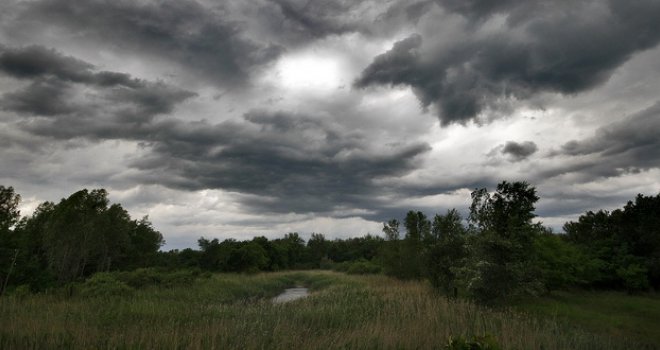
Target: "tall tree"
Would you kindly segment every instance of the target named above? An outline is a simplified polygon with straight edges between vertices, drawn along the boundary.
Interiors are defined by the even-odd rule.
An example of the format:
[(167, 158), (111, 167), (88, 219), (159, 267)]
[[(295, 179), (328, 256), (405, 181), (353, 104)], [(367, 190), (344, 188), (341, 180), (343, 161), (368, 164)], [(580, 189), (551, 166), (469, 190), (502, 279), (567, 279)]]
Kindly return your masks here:
[(465, 256), (465, 239), (466, 229), (463, 224), (461, 216), (455, 209), (451, 209), (444, 215), (435, 215), (432, 225), (432, 235), (430, 243), (428, 245), (427, 262), (426, 266), (429, 279), (432, 285), (450, 295), (456, 295), (458, 290), (458, 271), (463, 265), (463, 260)]
[(108, 201), (106, 190), (89, 190), (84, 189), (73, 194), (56, 205), (48, 223), (45, 228), (44, 243), (50, 266), (57, 276), (59, 281), (64, 282), (71, 281), (89, 274), (94, 270), (94, 259), (99, 247), (97, 243), (100, 238), (98, 232), (100, 214), (107, 210)]
[(19, 194), (16, 194), (13, 187), (5, 187), (0, 184), (0, 232), (6, 232), (17, 223), (20, 217), (20, 211), (17, 209), (21, 198)]
[(405, 277), (410, 278), (422, 278), (425, 270), (424, 263), (424, 246), (423, 242), (429, 240), (431, 229), (431, 224), (426, 215), (419, 211), (409, 211), (406, 216), (405, 220), (406, 234), (403, 241), (404, 273)]
[(322, 258), (327, 257), (329, 249), (329, 243), (326, 239), (324, 235), (319, 233), (312, 233), (310, 238), (307, 243), (307, 247), (309, 252), (309, 261), (316, 267), (320, 267), (320, 262)]
[(129, 250), (126, 254), (129, 258), (125, 268), (133, 268), (149, 266), (154, 264), (156, 260), (156, 255), (159, 250), (165, 243), (163, 236), (159, 231), (155, 229), (149, 220), (148, 216), (144, 216), (141, 220), (132, 220), (129, 226), (128, 237), (130, 241)]
[(473, 234), (469, 242), (469, 259), (465, 270), (469, 292), (479, 301), (490, 303), (516, 295), (538, 292), (540, 283), (532, 262), (534, 255), (534, 238), (543, 229), (541, 224), (531, 222), (534, 216), (534, 205), (539, 198), (535, 189), (524, 182), (507, 183), (506, 181), (498, 184), (495, 194), (490, 195), (486, 189), (475, 190), (472, 194), (473, 203), (470, 208), (470, 229)]
[(590, 257), (593, 264), (598, 266), (598, 273), (592, 275), (590, 281), (593, 286), (611, 288), (625, 288), (631, 291), (647, 289), (650, 285), (655, 288), (660, 288), (660, 195), (654, 196), (644, 196), (640, 194), (636, 197), (634, 202), (630, 200), (622, 209), (618, 209), (611, 212), (603, 211), (594, 212), (590, 211), (579, 217), (577, 222), (569, 222), (564, 225), (567, 239), (578, 246)]
[(385, 241), (381, 249), (382, 261), (385, 273), (391, 276), (402, 278), (404, 277), (403, 262), (403, 258), (401, 250), (400, 231), (400, 224), (398, 220), (393, 219), (383, 224), (383, 230), (385, 237)]
[(20, 251), (19, 247), (19, 243), (12, 229), (17, 224), (20, 217), (20, 213), (17, 206), (20, 202), (20, 195), (16, 194), (13, 187), (5, 187), (0, 184), (0, 289), (3, 293), (5, 285), (9, 280), (10, 274), (14, 273), (14, 267), (16, 264), (16, 260)]

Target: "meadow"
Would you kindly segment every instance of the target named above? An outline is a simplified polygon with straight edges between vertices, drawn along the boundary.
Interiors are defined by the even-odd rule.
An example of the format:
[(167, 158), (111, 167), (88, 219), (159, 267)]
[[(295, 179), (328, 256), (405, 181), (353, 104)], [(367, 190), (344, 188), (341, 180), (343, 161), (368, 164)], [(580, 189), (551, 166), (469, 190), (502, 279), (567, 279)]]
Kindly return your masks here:
[[(657, 349), (658, 334), (654, 330), (660, 329), (660, 301), (656, 296), (638, 297), (609, 293), (598, 299), (591, 295), (566, 294), (505, 308), (492, 309), (479, 306), (465, 300), (450, 300), (437, 294), (426, 282), (397, 280), (381, 275), (349, 275), (327, 271), (306, 271), (250, 274), (216, 274), (199, 278), (186, 284), (147, 287), (116, 295), (89, 296), (59, 292), (9, 295), (0, 299), (0, 349), (76, 348), (81, 349), (229, 349), (290, 349), (369, 348), (420, 349), (447, 348), (450, 339), (486, 340), (494, 349)], [(288, 303), (274, 305), (270, 299), (286, 288), (298, 285), (309, 287), (310, 297)], [(606, 313), (606, 305), (621, 322), (644, 323), (642, 331), (604, 324), (611, 321), (595, 310)]]

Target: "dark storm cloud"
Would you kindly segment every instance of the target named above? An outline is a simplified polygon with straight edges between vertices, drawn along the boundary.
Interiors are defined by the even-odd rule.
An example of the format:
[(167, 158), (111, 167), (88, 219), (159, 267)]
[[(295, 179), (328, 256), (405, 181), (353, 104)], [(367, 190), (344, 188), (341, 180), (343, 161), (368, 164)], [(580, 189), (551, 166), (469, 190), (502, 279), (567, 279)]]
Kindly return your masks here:
[[(455, 122), (462, 123), (469, 121), (486, 109), (497, 109), (504, 98), (524, 100), (543, 92), (574, 94), (588, 90), (606, 81), (616, 68), (638, 51), (654, 47), (660, 40), (660, 3), (656, 1), (633, 1), (630, 5), (617, 1), (584, 1), (550, 2), (514, 2), (440, 1), (445, 7), (471, 19), (480, 18), (481, 22), (465, 27), (465, 37), (448, 45), (442, 34), (435, 32), (412, 36), (395, 44), (391, 50), (376, 57), (355, 82), (356, 87), (362, 88), (374, 85), (396, 85), (411, 86), (425, 108), (434, 104), (443, 124)], [(493, 14), (509, 15), (500, 28), (485, 35), (481, 29)], [(444, 47), (437, 46), (445, 40)]]
[(39, 46), (34, 45), (22, 48), (11, 48), (0, 46), (0, 70), (13, 77), (22, 79), (35, 78), (45, 76), (52, 76), (62, 81), (81, 82), (88, 82), (90, 78), (91, 74), (92, 65), (88, 63), (72, 57), (62, 55), (54, 50)]
[(49, 142), (53, 140), (64, 142), (75, 139), (96, 143), (108, 140), (126, 140), (140, 143), (145, 153), (130, 164), (140, 174), (129, 180), (150, 184), (160, 184), (172, 188), (192, 190), (219, 189), (255, 195), (244, 197), (243, 203), (253, 208), (271, 212), (330, 212), (337, 208), (368, 206), (368, 196), (379, 191), (373, 180), (402, 176), (415, 168), (419, 157), (431, 148), (425, 143), (412, 143), (404, 145), (372, 145), (368, 135), (337, 123), (331, 118), (283, 112), (254, 111), (245, 115), (243, 120), (213, 124), (206, 122), (186, 122), (168, 116), (178, 104), (191, 97), (192, 93), (158, 82), (152, 82), (133, 78), (129, 75), (113, 72), (97, 72), (94, 66), (72, 57), (40, 47), (5, 49), (3, 53), (16, 56), (38, 53), (40, 58), (19, 70), (14, 65), (2, 66), (1, 73), (29, 82), (27, 87), (2, 95), (1, 107), (21, 116), (13, 124), (21, 130), (40, 137), (34, 141)]
[(281, 16), (279, 19), (279, 28), (301, 38), (307, 37), (318, 38), (334, 34), (340, 34), (348, 32), (357, 31), (365, 27), (360, 24), (359, 17), (350, 18), (347, 14), (366, 1), (362, 0), (358, 1), (318, 1), (276, 0), (269, 0), (279, 11)]
[(77, 83), (90, 84), (104, 87), (123, 86), (131, 88), (139, 88), (144, 84), (138, 79), (133, 78), (128, 74), (124, 73), (104, 71), (96, 72), (94, 65), (74, 57), (64, 55), (54, 49), (50, 49), (39, 45), (14, 48), (0, 45), (0, 71), (9, 76), (20, 79), (52, 78), (64, 83)]
[(326, 212), (341, 206), (352, 206), (366, 201), (367, 196), (379, 190), (372, 181), (380, 178), (401, 176), (414, 169), (418, 157), (429, 150), (429, 145), (422, 143), (374, 149), (368, 145), (365, 135), (330, 122), (324, 119), (281, 112), (276, 113), (260, 111), (247, 114), (243, 123), (227, 122), (215, 125), (202, 123), (194, 124), (175, 124), (163, 125), (158, 138), (147, 143), (152, 150), (148, 156), (134, 161), (132, 165), (143, 172), (140, 181), (161, 183), (171, 187), (191, 189), (218, 188), (259, 196), (244, 198), (244, 204), (270, 212)]
[(240, 86), (250, 78), (254, 69), (263, 66), (279, 56), (283, 48), (274, 45), (258, 43), (243, 36), (243, 24), (236, 20), (220, 6), (208, 6), (193, 0), (147, 1), (125, 1), (103, 0), (80, 1), (58, 0), (42, 0), (29, 2), (16, 7), (21, 10), (15, 25), (19, 28), (27, 28), (32, 31), (64, 30), (75, 35), (76, 40), (88, 41), (92, 44), (101, 43), (106, 47), (133, 55), (148, 54), (153, 58), (174, 61), (182, 68), (195, 73), (197, 77), (224, 86)]
[(0, 109), (27, 114), (46, 116), (71, 113), (75, 111), (75, 107), (68, 102), (67, 94), (69, 89), (68, 85), (56, 79), (41, 79), (18, 91), (4, 94), (0, 99)]
[(146, 126), (157, 115), (170, 113), (178, 104), (196, 94), (161, 82), (155, 82), (134, 78), (125, 73), (102, 71), (96, 71), (93, 65), (73, 57), (64, 55), (57, 51), (39, 46), (30, 46), (22, 48), (0, 47), (0, 73), (24, 81), (29, 81), (28, 85), (15, 91), (4, 93), (0, 99), (0, 106), (3, 110), (15, 112), (25, 118), (17, 122), (25, 130), (39, 135), (63, 139), (82, 138), (93, 140), (111, 138), (122, 138), (124, 132), (129, 139), (135, 134), (139, 135), (141, 127)]
[(507, 141), (502, 147), (500, 152), (504, 155), (510, 156), (513, 161), (520, 161), (525, 159), (536, 152), (538, 149), (537, 145), (531, 141), (527, 141), (520, 143), (513, 141)]
[(416, 168), (419, 157), (429, 151), (430, 147), (423, 142), (397, 146), (370, 145), (367, 136), (322, 118), (279, 112), (258, 111), (247, 114), (242, 122), (225, 122), (218, 124), (203, 122), (186, 122), (170, 119), (127, 124), (112, 120), (99, 121), (94, 119), (74, 120), (67, 118), (41, 120), (26, 126), (27, 130), (44, 137), (67, 139), (76, 135), (93, 141), (109, 139), (139, 141), (147, 154), (132, 161), (128, 166), (140, 171), (130, 181), (147, 184), (160, 184), (171, 188), (188, 190), (219, 189), (254, 195), (244, 197), (239, 201), (253, 209), (269, 212), (330, 212), (338, 208), (368, 207), (375, 204), (369, 200), (371, 195), (390, 191), (375, 185), (374, 180), (402, 176)]
[(505, 14), (509, 16), (508, 20), (514, 20), (520, 17), (529, 15), (542, 9), (548, 10), (556, 6), (566, 6), (575, 1), (565, 0), (546, 1), (534, 0), (523, 1), (515, 0), (483, 1), (478, 0), (435, 0), (435, 2), (448, 11), (460, 14), (471, 20), (482, 20), (496, 14)]
[(657, 136), (660, 129), (660, 102), (623, 120), (609, 124), (596, 130), (595, 135), (585, 140), (576, 140), (568, 142), (562, 146), (560, 151), (556, 151), (553, 155), (561, 155), (573, 157), (581, 157), (583, 161), (562, 170), (566, 172), (582, 172), (594, 176), (614, 176), (629, 172), (633, 173), (642, 170), (660, 167), (660, 137)]

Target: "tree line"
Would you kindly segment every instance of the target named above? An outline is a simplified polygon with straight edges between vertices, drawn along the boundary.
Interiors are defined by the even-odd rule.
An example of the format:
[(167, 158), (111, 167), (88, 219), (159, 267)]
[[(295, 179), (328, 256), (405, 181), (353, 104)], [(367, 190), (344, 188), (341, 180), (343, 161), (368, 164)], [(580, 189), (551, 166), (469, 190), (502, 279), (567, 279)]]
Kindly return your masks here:
[(199, 250), (188, 248), (181, 250), (173, 250), (161, 253), (161, 266), (172, 268), (200, 268), (207, 271), (220, 272), (243, 272), (274, 271), (296, 269), (316, 269), (321, 268), (325, 269), (342, 266), (338, 264), (365, 261), (377, 262), (379, 252), (384, 240), (380, 237), (372, 235), (345, 239), (327, 240), (323, 234), (313, 232), (306, 243), (297, 232), (287, 234), (280, 238), (270, 240), (262, 235), (249, 240), (239, 241), (232, 239), (221, 240), (215, 239), (210, 240), (203, 237), (198, 240)]
[(242, 241), (199, 238), (198, 249), (159, 251), (165, 240), (146, 218), (135, 220), (118, 204), (110, 204), (105, 189), (79, 191), (58, 203), (44, 202), (28, 217), (21, 217), (17, 209), (20, 199), (12, 187), (0, 186), (0, 274), (2, 290), (23, 284), (36, 291), (82, 280), (97, 272), (126, 271), (147, 267), (170, 269), (195, 269), (216, 272), (249, 272), (294, 269), (332, 268), (355, 273), (382, 272), (401, 279), (428, 279), (435, 288), (449, 295), (466, 295), (486, 303), (500, 302), (520, 295), (533, 295), (556, 289), (574, 287), (624, 289), (632, 292), (660, 288), (660, 196), (638, 196), (620, 209), (585, 213), (575, 222), (566, 223), (563, 234), (556, 234), (535, 220), (535, 204), (539, 199), (534, 188), (524, 182), (501, 182), (492, 194), (485, 189), (474, 190), (468, 217), (463, 219), (456, 208), (430, 218), (420, 211), (409, 211), (402, 222), (393, 219), (383, 224), (384, 237), (369, 235), (354, 238), (327, 240), (323, 234), (315, 233), (306, 241), (297, 233), (290, 233), (281, 238), (271, 239), (261, 236)]
[(533, 222), (536, 203), (539, 199), (534, 188), (523, 182), (501, 182), (493, 194), (482, 188), (471, 193), (472, 201), (467, 220), (463, 220), (455, 209), (429, 219), (423, 212), (408, 211), (403, 224), (406, 233), (401, 238), (399, 221), (392, 220), (384, 224), (385, 238), (382, 263), (386, 273), (395, 277), (416, 279), (427, 278), (433, 286), (449, 295), (456, 295), (460, 291), (477, 300), (486, 303), (495, 303), (523, 295), (535, 295), (557, 289), (576, 287), (626, 290), (632, 292), (660, 288), (660, 194), (654, 197), (639, 195), (620, 209), (612, 211), (587, 212), (576, 221), (564, 224), (564, 234), (555, 234), (539, 222)]
[(170, 270), (183, 269), (196, 269), (214, 272), (246, 272), (325, 268), (337, 267), (340, 263), (376, 261), (383, 239), (374, 235), (344, 239), (327, 240), (323, 234), (313, 233), (307, 242), (296, 232), (287, 234), (282, 238), (270, 240), (262, 236), (246, 241), (209, 239), (202, 237), (198, 240), (198, 249), (188, 249), (164, 251), (159, 250), (165, 242), (161, 233), (154, 228), (147, 217), (137, 220), (132, 218), (120, 204), (109, 204), (107, 191), (100, 189), (79, 191), (58, 203), (46, 202), (40, 204), (31, 216), (21, 217), (18, 208), (21, 196), (11, 187), (0, 186), (0, 290), (17, 286), (28, 286), (31, 291), (39, 291), (83, 280), (98, 272), (123, 271), (152, 267)]
[(146, 217), (135, 221), (120, 204), (109, 205), (108, 194), (104, 189), (78, 191), (59, 203), (47, 202), (40, 204), (31, 216), (21, 218), (18, 209), (20, 197), (12, 187), (0, 186), (0, 267), (3, 291), (9, 285), (29, 285), (32, 290), (41, 290), (85, 278), (97, 272), (116, 270), (128, 270), (151, 265), (156, 262), (159, 249), (164, 242), (161, 233), (154, 229)]

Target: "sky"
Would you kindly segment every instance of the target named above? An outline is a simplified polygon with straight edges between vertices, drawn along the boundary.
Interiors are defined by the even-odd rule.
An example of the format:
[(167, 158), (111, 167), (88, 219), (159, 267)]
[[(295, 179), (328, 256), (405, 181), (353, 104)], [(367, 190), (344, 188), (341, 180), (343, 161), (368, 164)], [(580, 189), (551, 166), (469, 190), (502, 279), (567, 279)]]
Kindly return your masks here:
[(657, 195), (660, 188), (660, 0), (529, 0), (525, 1), (433, 0), (218, 0), (4, 0), (0, 2), (0, 184), (13, 187), (22, 196), (21, 215), (30, 215), (41, 201), (57, 201), (81, 189), (106, 188), (113, 203), (121, 203), (135, 219), (147, 215), (166, 240), (165, 249), (195, 247), (198, 237), (248, 239), (260, 234), (272, 239), (296, 231), (305, 238), (314, 231), (335, 239), (381, 233), (383, 221), (403, 217), (408, 210), (420, 210), (431, 216), (455, 207), (466, 216), (472, 190), (479, 188), (493, 189), (501, 181), (528, 181), (541, 198), (537, 205), (538, 220), (560, 233), (562, 225), (588, 210), (617, 209), (638, 194)]

